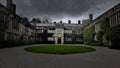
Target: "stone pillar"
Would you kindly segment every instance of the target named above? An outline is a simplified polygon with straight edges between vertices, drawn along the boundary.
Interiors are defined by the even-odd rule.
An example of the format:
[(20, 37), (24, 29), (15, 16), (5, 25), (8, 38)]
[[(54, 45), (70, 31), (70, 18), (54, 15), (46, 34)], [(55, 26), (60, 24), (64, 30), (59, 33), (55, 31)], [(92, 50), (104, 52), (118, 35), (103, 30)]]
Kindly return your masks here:
[(114, 26), (114, 21), (115, 23), (114, 18), (114, 14), (112, 17), (112, 26)]
[(115, 24), (114, 21), (115, 23), (114, 18), (114, 14), (112, 17), (112, 26), (116, 25)]
[(62, 37), (61, 40), (61, 44), (64, 44), (64, 37)]
[(112, 25), (112, 15), (110, 18), (110, 28)]
[(110, 21), (110, 28), (111, 26), (111, 17), (109, 17)]
[(7, 40), (7, 34), (8, 36), (7, 32), (3, 33), (5, 34), (4, 39), (5, 40)]
[(118, 12), (118, 21), (120, 25), (120, 12)]
[(115, 25), (118, 25), (117, 18), (117, 14), (115, 14)]
[(55, 44), (58, 44), (58, 39), (59, 38), (55, 37)]
[(114, 14), (114, 27), (116, 24), (116, 16)]
[(117, 25), (119, 25), (119, 14), (117, 12)]
[(115, 18), (113, 14), (113, 27), (115, 24)]
[(111, 21), (110, 28), (112, 25), (112, 17), (111, 15), (110, 20)]
[(112, 47), (112, 41), (110, 40), (108, 40), (108, 47)]

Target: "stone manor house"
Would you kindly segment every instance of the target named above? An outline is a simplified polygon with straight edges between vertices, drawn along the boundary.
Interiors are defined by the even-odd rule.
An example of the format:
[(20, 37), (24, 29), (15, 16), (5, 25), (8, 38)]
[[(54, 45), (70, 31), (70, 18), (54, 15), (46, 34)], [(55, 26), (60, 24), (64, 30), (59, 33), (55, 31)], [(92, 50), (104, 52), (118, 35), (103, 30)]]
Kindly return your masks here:
[(70, 19), (68, 22), (69, 23), (62, 23), (62, 21), (57, 23), (56, 22), (52, 23), (40, 23), (36, 24), (36, 34), (35, 32), (36, 36), (36, 41), (39, 43), (44, 43), (42, 42), (51, 43), (57, 43), (55, 44), (59, 43), (63, 44), (64, 43), (83, 43), (83, 27), (80, 20), (79, 22), (78, 20), (78, 24), (76, 23), (71, 23)]
[[(26, 17), (22, 17), (16, 14), (16, 6), (13, 2), (12, 0), (7, 0), (6, 6), (0, 4), (0, 41), (7, 40), (28, 40), (32, 42), (41, 43), (54, 43), (58, 44), (71, 43), (82, 43), (83, 41), (83, 31), (89, 27), (91, 26), (95, 26), (95, 28), (94, 41), (98, 41), (97, 37), (97, 33), (101, 30), (100, 25), (103, 20), (108, 20), (109, 22), (110, 27), (117, 26), (115, 25), (120, 25), (120, 3), (115, 6), (104, 13), (95, 19), (93, 21), (93, 15), (91, 14), (89, 15), (89, 19), (81, 21), (83, 22), (81, 23), (80, 19), (77, 24), (71, 23), (71, 20), (68, 21), (68, 23), (59, 22), (47, 23), (39, 23), (29, 22), (27, 18)], [(103, 37), (103, 43), (105, 44), (109, 44), (108, 40)]]
[[(70, 43), (74, 40), (75, 41), (71, 43), (77, 43), (75, 42), (81, 43), (83, 38), (82, 37), (82, 33), (83, 29), (81, 23), (81, 21), (78, 21), (78, 24), (72, 24), (70, 20), (69, 19), (68, 23), (61, 23), (63, 22), (55, 23), (56, 22), (52, 23), (46, 23), (32, 24), (35, 22), (31, 22), (33, 23), (31, 24), (26, 17), (22, 17), (16, 14), (16, 6), (13, 2), (12, 0), (7, 0), (6, 6), (5, 6), (1, 4), (0, 5), (0, 27), (1, 25), (0, 30), (0, 40), (21, 40), (19, 41), (24, 40), (29, 40), (33, 42), (42, 43), (56, 43), (54, 42), (59, 43), (59, 42), (64, 43)], [(62, 37), (58, 37), (61, 36), (56, 32), (58, 28), (58, 30), (62, 29), (63, 30), (62, 33), (63, 31)], [(57, 37), (58, 39), (55, 42), (55, 40)]]

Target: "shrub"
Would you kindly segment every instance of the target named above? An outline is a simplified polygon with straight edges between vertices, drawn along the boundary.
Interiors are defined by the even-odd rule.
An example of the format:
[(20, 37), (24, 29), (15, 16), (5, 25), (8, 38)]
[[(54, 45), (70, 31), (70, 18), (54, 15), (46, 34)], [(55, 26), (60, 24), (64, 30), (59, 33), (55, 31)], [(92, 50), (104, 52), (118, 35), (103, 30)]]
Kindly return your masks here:
[(93, 26), (91, 26), (85, 29), (83, 34), (84, 40), (84, 44), (89, 44), (93, 42), (94, 40), (95, 31), (95, 27)]
[(97, 34), (97, 39), (98, 41), (96, 42), (103, 43), (103, 34), (105, 34), (101, 31), (100, 30)]
[(112, 43), (111, 47), (120, 47), (120, 25), (115, 26), (108, 29), (107, 30), (105, 33), (106, 38), (109, 40), (111, 40)]
[(118, 25), (113, 27), (112, 27), (106, 30), (108, 31), (106, 32), (105, 33), (106, 38), (112, 40), (117, 40), (115, 41), (120, 40), (120, 25)]

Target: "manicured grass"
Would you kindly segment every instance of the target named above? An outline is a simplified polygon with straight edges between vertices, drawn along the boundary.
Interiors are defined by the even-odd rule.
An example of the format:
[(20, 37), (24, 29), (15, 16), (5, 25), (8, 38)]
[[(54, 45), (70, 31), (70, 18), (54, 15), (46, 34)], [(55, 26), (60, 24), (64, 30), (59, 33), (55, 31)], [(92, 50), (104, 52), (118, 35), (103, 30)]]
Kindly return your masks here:
[(25, 50), (30, 52), (39, 53), (52, 54), (69, 54), (82, 53), (91, 52), (96, 50), (93, 48), (82, 46), (68, 45), (41, 45), (39, 46), (33, 46), (25, 48)]

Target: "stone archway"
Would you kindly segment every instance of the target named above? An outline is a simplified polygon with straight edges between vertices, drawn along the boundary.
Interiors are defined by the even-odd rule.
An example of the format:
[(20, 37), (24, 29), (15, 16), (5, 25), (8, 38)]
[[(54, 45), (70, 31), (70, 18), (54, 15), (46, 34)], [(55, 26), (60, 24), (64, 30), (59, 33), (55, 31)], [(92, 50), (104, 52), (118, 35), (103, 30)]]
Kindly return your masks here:
[(55, 39), (55, 44), (59, 44), (59, 42), (58, 40), (62, 41), (60, 43), (63, 44), (64, 44), (64, 29), (60, 28), (56, 28), (54, 35), (53, 35)]
[[(64, 38), (62, 37), (55, 37), (55, 44), (64, 44)], [(59, 41), (60, 39), (60, 43)]]

